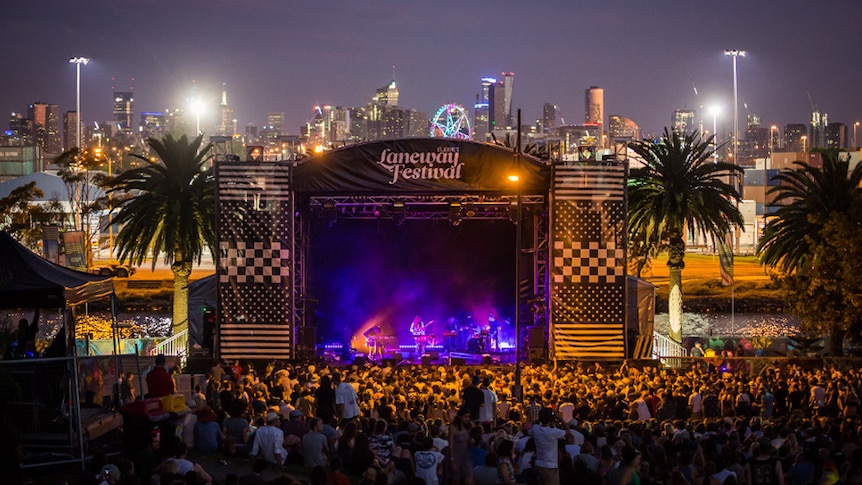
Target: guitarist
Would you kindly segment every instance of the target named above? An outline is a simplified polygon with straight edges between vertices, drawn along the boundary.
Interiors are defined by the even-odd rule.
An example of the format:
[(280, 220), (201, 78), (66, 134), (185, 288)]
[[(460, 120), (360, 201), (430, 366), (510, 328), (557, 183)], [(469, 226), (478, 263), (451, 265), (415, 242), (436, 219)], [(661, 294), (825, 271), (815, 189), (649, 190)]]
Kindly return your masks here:
[(415, 340), (416, 344), (416, 352), (419, 357), (424, 353), (427, 344), (426, 335), (426, 328), (432, 324), (433, 320), (427, 323), (423, 322), (421, 315), (416, 315), (413, 321), (410, 325), (409, 329)]

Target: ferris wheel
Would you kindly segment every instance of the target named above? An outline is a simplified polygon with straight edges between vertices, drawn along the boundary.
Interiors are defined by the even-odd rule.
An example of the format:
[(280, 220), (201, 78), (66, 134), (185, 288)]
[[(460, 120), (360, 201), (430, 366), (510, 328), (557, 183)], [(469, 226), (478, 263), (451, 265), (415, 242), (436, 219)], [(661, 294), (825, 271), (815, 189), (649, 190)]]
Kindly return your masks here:
[(462, 106), (452, 103), (450, 103), (439, 108), (431, 122), (430, 137), (441, 137), (467, 140), (471, 139), (472, 135), (470, 124), (466, 110)]

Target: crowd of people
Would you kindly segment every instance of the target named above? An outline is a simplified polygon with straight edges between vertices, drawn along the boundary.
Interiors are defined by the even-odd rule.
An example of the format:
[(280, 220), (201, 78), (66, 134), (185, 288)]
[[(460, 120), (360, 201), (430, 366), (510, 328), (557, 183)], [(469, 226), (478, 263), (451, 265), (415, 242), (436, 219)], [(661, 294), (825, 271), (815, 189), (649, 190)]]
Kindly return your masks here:
[[(862, 423), (858, 416), (861, 369), (840, 369), (828, 364), (806, 369), (789, 361), (767, 367), (757, 372), (728, 372), (697, 362), (683, 369), (579, 364), (528, 366), (521, 373), (523, 399), (514, 399), (514, 367), (475, 366), (267, 365), (261, 372), (239, 362), (214, 364), (205, 385), (198, 386), (190, 404), (194, 412), (175, 444), (159, 436), (104, 483), (211, 484), (211, 473), (187, 459), (187, 452), (251, 458), (252, 472), (242, 476), (228, 475), (225, 484), (298, 483), (291, 475), (279, 473), (288, 466), (309, 471), (301, 480), (317, 485), (349, 483), (349, 476), (361, 477), (360, 484), (534, 484), (581, 483), (592, 485), (805, 485), (862, 484)], [(167, 388), (166, 373), (157, 370), (154, 383)]]

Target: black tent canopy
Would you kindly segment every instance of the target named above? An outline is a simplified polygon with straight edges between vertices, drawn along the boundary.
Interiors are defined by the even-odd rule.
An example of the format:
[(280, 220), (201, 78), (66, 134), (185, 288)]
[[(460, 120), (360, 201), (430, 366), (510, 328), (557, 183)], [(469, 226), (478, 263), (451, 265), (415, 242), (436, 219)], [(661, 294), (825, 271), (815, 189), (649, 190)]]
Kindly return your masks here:
[(71, 270), (48, 261), (35, 254), (13, 239), (8, 233), (0, 231), (0, 308), (60, 308), (77, 305), (109, 297), (114, 292), (113, 283), (111, 278)]

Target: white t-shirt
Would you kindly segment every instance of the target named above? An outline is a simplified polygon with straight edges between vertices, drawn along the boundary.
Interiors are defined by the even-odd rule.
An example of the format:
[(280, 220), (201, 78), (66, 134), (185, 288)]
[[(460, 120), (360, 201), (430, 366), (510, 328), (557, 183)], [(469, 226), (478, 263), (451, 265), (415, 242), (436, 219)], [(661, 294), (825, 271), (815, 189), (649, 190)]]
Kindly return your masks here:
[(335, 390), (336, 404), (342, 404), (344, 405), (341, 419), (350, 419), (358, 416), (360, 412), (358, 404), (357, 394), (352, 385), (348, 383), (341, 382)]
[(495, 393), (488, 389), (482, 389), (484, 400), (483, 404), (480, 408), (479, 419), (482, 422), (494, 422), (494, 412), (496, 411), (497, 397)]
[(415, 473), (417, 478), (422, 478), (426, 485), (438, 485), (437, 467), (443, 462), (444, 455), (437, 451), (431, 450), (425, 451), (417, 451), (414, 455), (414, 460), (416, 471)]

